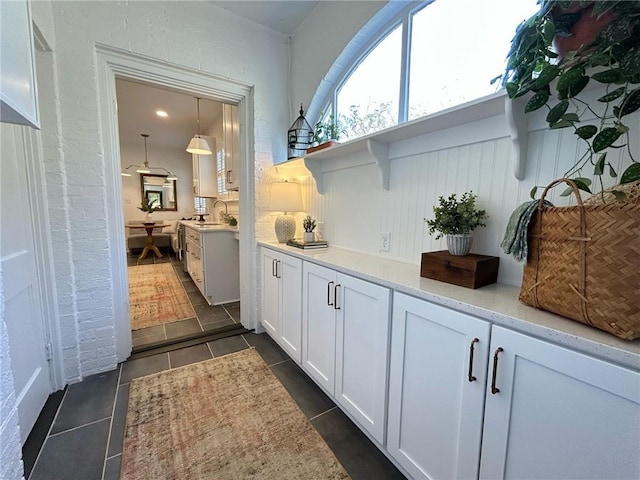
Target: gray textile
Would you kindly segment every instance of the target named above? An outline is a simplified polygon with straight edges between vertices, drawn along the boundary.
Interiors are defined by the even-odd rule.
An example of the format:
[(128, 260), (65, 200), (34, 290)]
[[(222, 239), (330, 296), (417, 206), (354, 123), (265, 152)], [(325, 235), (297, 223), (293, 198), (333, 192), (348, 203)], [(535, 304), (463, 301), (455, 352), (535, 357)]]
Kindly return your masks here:
[[(526, 262), (528, 251), (528, 241), (527, 237), (529, 224), (535, 212), (539, 202), (536, 199), (522, 204), (514, 210), (509, 219), (501, 246), (506, 254), (511, 254), (517, 261), (522, 263)], [(553, 206), (551, 203), (545, 200), (543, 206)]]

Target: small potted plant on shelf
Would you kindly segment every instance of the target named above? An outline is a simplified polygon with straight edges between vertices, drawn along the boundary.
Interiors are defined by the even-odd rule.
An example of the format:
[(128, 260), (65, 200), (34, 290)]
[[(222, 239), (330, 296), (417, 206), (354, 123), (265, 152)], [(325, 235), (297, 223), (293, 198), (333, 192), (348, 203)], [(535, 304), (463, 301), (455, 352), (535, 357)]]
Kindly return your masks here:
[[(584, 178), (592, 173), (599, 179), (599, 189), (603, 188), (602, 175), (606, 170), (614, 178), (618, 176), (606, 154), (614, 149), (625, 149), (632, 162), (620, 176), (620, 185), (640, 180), (640, 164), (630, 148), (629, 129), (629, 115), (640, 109), (640, 0), (616, 1), (611, 0), (581, 1), (541, 0), (539, 10), (517, 28), (507, 59), (506, 71), (500, 77), (510, 99), (528, 96), (523, 110), (527, 113), (543, 108), (548, 110), (546, 120), (550, 129), (571, 128), (579, 140), (586, 142), (586, 151), (563, 176), (572, 178), (580, 189), (590, 193), (591, 180)], [(605, 92), (594, 101), (588, 102), (583, 94), (590, 83), (600, 84)]]
[(313, 242), (315, 239), (315, 235), (313, 231), (316, 227), (316, 220), (311, 218), (308, 214), (303, 220), (304, 235), (303, 242)]
[(471, 192), (465, 192), (459, 200), (455, 193), (446, 198), (439, 196), (439, 205), (433, 208), (435, 219), (424, 219), (428, 227), (429, 234), (437, 233), (436, 240), (446, 236), (447, 247), (450, 254), (460, 256), (467, 255), (470, 251), (473, 240), (472, 232), (475, 228), (486, 226), (487, 215), (485, 210), (478, 210), (475, 203), (477, 196)]
[(312, 146), (306, 150), (309, 153), (336, 145), (339, 139), (345, 132), (344, 128), (340, 124), (338, 120), (331, 114), (326, 122), (318, 122), (316, 123), (312, 140)]
[(141, 206), (137, 208), (145, 213), (144, 224), (150, 224), (154, 223), (151, 217), (152, 212), (157, 211), (156, 202), (148, 198), (141, 202)]

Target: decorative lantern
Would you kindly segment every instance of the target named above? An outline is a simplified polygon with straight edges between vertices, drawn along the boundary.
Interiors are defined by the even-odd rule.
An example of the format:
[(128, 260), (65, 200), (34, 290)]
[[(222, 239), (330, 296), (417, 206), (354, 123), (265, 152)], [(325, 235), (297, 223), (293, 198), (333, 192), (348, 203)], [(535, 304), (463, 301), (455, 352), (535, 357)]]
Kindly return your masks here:
[(304, 156), (306, 153), (307, 148), (311, 147), (313, 136), (313, 130), (305, 118), (303, 109), (301, 103), (300, 112), (300, 116), (297, 118), (288, 131), (288, 159)]

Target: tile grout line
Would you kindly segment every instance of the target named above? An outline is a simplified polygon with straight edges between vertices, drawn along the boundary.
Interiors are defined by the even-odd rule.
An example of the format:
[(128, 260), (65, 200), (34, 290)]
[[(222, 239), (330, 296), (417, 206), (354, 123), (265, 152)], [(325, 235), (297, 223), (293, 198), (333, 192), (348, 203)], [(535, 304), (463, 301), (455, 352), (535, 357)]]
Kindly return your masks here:
[(311, 418), (309, 418), (309, 422), (310, 422), (338, 408), (339, 407), (335, 406), (331, 408), (319, 414), (318, 414)]
[(104, 480), (106, 470), (106, 466), (108, 458), (108, 452), (110, 444), (111, 437), (114, 419), (115, 417), (115, 411), (118, 397), (118, 393), (120, 388), (120, 381), (122, 373), (122, 364), (120, 364), (118, 370), (118, 374), (116, 387), (113, 402), (111, 414), (111, 420), (109, 425), (109, 429), (106, 443), (102, 475), (102, 480)]
[(75, 427), (53, 434), (49, 435), (49, 437), (56, 437), (69, 432), (75, 431), (81, 428), (92, 425), (102, 422), (111, 418), (110, 416), (102, 418), (87, 423), (82, 425), (79, 425)]
[(287, 362), (294, 361), (291, 359), (286, 359), (284, 360), (283, 360), (276, 362), (272, 364), (268, 364), (268, 367), (271, 367), (276, 366)]
[(62, 407), (63, 403), (66, 398), (69, 389), (67, 385), (64, 392), (63, 397), (59, 404), (53, 419), (38, 453), (34, 462), (29, 476), (30, 477), (25, 480), (29, 480), (33, 474), (36, 468), (38, 462), (48, 440), (51, 435), (51, 430), (52, 430), (56, 420)]

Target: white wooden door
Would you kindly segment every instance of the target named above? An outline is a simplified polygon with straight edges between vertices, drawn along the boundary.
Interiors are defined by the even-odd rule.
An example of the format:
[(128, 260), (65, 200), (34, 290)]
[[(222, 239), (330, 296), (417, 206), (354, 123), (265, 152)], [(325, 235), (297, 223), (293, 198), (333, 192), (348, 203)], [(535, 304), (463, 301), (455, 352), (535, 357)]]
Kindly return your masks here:
[(330, 394), (334, 394), (335, 365), (336, 313), (334, 302), (334, 292), (336, 276), (335, 271), (304, 261), (303, 271), (303, 368), (315, 381), (326, 389)]
[(31, 207), (29, 197), (26, 150), (28, 139), (26, 128), (0, 123), (1, 141), (0, 159), (0, 254), (4, 291), (4, 317), (8, 331), (11, 361), (22, 442), (24, 443), (48, 396), (52, 390), (49, 367), (46, 353), (43, 315), (37, 276)]
[[(489, 324), (471, 316), (402, 294), (395, 293), (393, 303), (391, 354), (390, 365), (388, 431), (387, 445), (389, 453), (416, 479), (477, 479), (480, 451), (490, 329)], [(470, 356), (473, 348), (473, 362)]]
[(390, 319), (390, 290), (386, 288), (339, 273), (337, 279), (335, 301), (339, 308), (337, 316), (335, 397), (337, 402), (355, 418), (380, 444), (384, 444)]
[(280, 254), (277, 266), (277, 272), (279, 276), (281, 304), (280, 313), (280, 323), (281, 327), (279, 337), (282, 348), (295, 360), (301, 364), (302, 326), (302, 260), (288, 255)]
[(280, 329), (280, 282), (276, 275), (276, 263), (278, 259), (278, 254), (268, 249), (262, 248), (262, 294), (261, 317), (261, 322), (267, 332), (277, 341)]
[(499, 347), (495, 384), (497, 391), (492, 392), (490, 375), (486, 401), (480, 478), (493, 479), (570, 479), (640, 479), (640, 372), (614, 365), (568, 349), (499, 327), (492, 327), (491, 362)]

